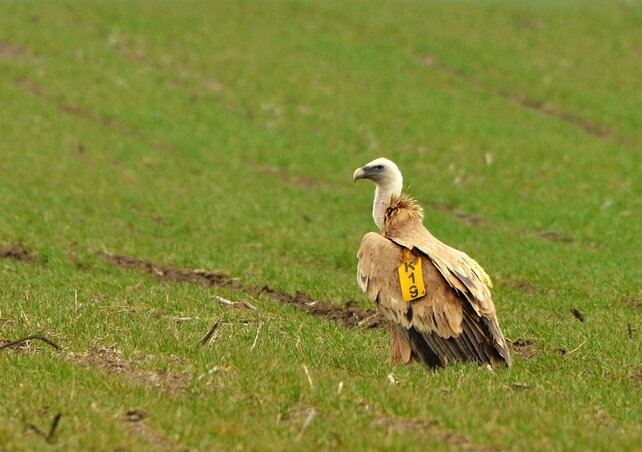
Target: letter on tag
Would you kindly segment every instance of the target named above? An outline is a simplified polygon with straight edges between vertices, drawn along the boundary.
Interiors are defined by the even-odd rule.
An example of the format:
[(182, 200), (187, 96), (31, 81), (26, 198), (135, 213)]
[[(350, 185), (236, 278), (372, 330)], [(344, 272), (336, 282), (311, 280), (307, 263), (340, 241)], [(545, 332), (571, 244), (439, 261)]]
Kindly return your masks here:
[(404, 249), (402, 262), (398, 269), (403, 300), (408, 302), (426, 295), (426, 291), (424, 285), (421, 266), (421, 256), (413, 256), (409, 249)]

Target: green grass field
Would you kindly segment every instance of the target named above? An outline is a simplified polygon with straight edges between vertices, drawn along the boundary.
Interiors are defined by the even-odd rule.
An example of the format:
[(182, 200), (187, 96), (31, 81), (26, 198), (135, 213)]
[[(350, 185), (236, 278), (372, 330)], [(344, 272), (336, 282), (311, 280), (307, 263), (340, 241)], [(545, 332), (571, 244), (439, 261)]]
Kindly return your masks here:
[[(638, 1), (256, 1), (0, 1), (0, 345), (31, 334), (43, 335), (63, 347), (59, 351), (39, 340), (0, 350), (0, 451), (37, 450), (642, 450), (642, 283), (640, 243), (642, 228), (642, 3)], [(433, 372), (419, 365), (392, 365), (388, 359), (388, 331), (371, 327), (370, 303), (355, 283), (356, 253), (362, 236), (375, 228), (370, 215), (373, 186), (351, 182), (353, 169), (381, 155), (398, 162), (408, 188), (426, 209), (426, 225), (437, 237), (475, 257), (495, 279), (494, 297), (503, 331), (513, 342), (513, 368), (493, 371), (464, 364)], [(257, 310), (219, 304), (214, 296), (251, 303)], [(206, 346), (198, 342), (216, 321), (218, 326)], [(362, 316), (345, 327), (348, 308)], [(314, 315), (321, 304), (336, 310)]]

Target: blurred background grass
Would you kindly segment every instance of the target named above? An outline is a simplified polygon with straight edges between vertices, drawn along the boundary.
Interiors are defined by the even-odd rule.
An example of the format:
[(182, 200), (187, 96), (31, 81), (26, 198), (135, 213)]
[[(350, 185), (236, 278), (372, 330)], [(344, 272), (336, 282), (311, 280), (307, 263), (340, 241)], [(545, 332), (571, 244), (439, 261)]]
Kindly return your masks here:
[[(49, 353), (1, 352), (6, 385), (15, 389), (3, 394), (0, 446), (10, 450), (40, 446), (43, 439), (24, 429), (24, 419), (42, 416), (43, 405), (65, 413), (57, 445), (62, 449), (109, 448), (290, 448), (411, 449), (432, 440), (434, 448), (459, 449), (465, 443), (446, 440), (420, 422), (434, 422), (472, 443), (502, 448), (631, 449), (640, 441), (640, 288), (642, 68), (641, 2), (413, 1), (390, 2), (278, 1), (267, 2), (5, 1), (0, 2), (0, 244), (21, 243), (37, 255), (36, 264), (1, 260), (0, 297), (1, 340), (45, 330), (78, 354), (110, 346), (149, 371), (163, 367), (189, 375), (189, 389), (168, 399), (161, 390)], [(109, 250), (173, 265), (221, 270), (247, 283), (331, 300), (341, 306), (349, 300), (370, 306), (354, 282), (355, 255), (361, 236), (371, 229), (371, 187), (351, 183), (353, 169), (378, 156), (388, 156), (401, 166), (408, 189), (426, 207), (426, 224), (437, 237), (479, 259), (496, 281), (495, 299), (506, 336), (533, 339), (540, 352), (529, 358), (517, 356), (514, 370), (488, 374), (467, 365), (432, 374), (419, 367), (392, 368), (387, 359), (385, 332), (350, 331), (262, 297), (254, 300), (263, 317), (262, 345), (249, 353), (258, 327), (236, 325), (245, 313), (226, 310), (210, 300), (213, 292), (236, 300), (254, 296), (221, 288), (160, 284), (141, 274), (113, 269), (97, 255)], [(163, 440), (130, 429), (122, 414), (136, 405), (152, 413), (146, 421)], [(194, 344), (215, 318), (233, 321), (213, 348), (195, 349)], [(311, 365), (318, 385), (310, 387), (300, 368)], [(233, 370), (198, 380), (215, 364)], [(311, 407), (318, 415), (295, 444)], [(175, 326), (170, 319), (182, 315), (200, 319)], [(401, 385), (388, 385), (390, 371), (401, 377)], [(581, 324), (569, 312), (574, 307), (587, 319)], [(343, 396), (335, 393), (339, 380), (347, 386)], [(516, 393), (513, 382), (532, 388)], [(575, 350), (567, 357), (554, 349)]]

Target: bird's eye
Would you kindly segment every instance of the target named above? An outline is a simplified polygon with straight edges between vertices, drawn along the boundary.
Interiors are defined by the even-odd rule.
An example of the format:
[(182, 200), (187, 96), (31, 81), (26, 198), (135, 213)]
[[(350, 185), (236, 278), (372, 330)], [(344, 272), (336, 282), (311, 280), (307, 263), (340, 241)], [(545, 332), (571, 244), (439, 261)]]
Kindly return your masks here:
[(374, 167), (376, 168), (374, 169), (378, 170), (382, 170), (384, 169), (383, 165), (378, 165)]

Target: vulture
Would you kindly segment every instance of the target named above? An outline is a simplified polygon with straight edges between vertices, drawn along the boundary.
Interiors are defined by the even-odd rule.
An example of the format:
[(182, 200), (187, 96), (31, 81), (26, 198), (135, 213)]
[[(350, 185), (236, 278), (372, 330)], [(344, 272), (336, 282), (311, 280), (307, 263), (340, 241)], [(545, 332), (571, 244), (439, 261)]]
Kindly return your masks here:
[(492, 284), (491, 279), (480, 265), (466, 254), (439, 241), (423, 226), (423, 210), (411, 196), (402, 192), (403, 178), (396, 164), (386, 158), (379, 158), (355, 170), (353, 180), (369, 179), (376, 185), (372, 215), (379, 232), (369, 232), (363, 237), (358, 253), (357, 281), (362, 290), (376, 303), (379, 311), (390, 323), (391, 339), (391, 361), (405, 364), (417, 360), (431, 368), (444, 367), (455, 361), (475, 362), (481, 365), (512, 365), (505, 337), (500, 329), (490, 291)]

